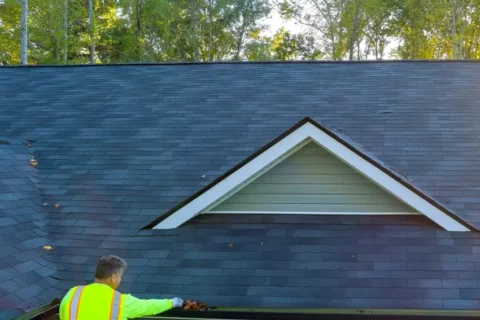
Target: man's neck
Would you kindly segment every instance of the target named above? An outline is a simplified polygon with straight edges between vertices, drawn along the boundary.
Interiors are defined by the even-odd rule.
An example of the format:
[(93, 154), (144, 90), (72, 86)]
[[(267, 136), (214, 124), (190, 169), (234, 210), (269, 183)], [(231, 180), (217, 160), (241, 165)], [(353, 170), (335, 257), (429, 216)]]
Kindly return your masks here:
[(94, 283), (107, 285), (107, 286), (111, 287), (107, 281), (100, 279), (95, 278), (95, 279)]

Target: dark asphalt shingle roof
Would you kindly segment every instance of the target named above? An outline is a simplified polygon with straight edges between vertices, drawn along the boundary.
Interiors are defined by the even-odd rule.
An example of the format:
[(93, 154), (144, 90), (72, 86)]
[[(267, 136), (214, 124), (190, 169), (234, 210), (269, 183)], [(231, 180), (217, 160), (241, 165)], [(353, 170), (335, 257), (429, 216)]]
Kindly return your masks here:
[[(213, 228), (188, 225), (172, 231), (138, 230), (209, 183), (306, 116), (344, 134), (371, 155), (410, 179), (412, 184), (476, 227), (480, 227), (480, 154), (479, 95), (480, 64), (475, 62), (388, 62), (382, 63), (308, 63), (233, 64), (15, 68), (0, 68), (0, 261), (0, 309), (15, 306), (26, 308), (41, 304), (81, 281), (91, 280), (94, 265), (99, 255), (115, 253), (125, 257), (131, 266), (123, 289), (146, 297), (156, 293), (203, 297), (211, 304), (248, 306), (316, 306), (390, 308), (478, 308), (478, 233), (463, 235), (432, 230), (430, 225), (412, 226), (392, 233), (392, 222), (381, 227), (390, 231), (373, 235), (369, 230), (376, 223), (356, 225), (339, 233), (329, 234), (326, 226), (317, 224), (315, 230), (324, 235), (331, 251), (314, 254), (319, 238), (302, 236), (306, 226), (295, 224), (281, 237), (270, 234), (285, 230), (276, 223), (225, 225)], [(332, 289), (314, 288), (302, 292), (302, 277)], [(236, 255), (225, 251), (225, 243), (235, 243)], [(398, 291), (395, 296), (384, 295), (383, 287)], [(266, 252), (255, 250), (257, 242), (264, 242)], [(36, 168), (29, 166), (31, 156), (39, 162)], [(310, 254), (289, 254), (301, 248)], [(340, 253), (355, 254), (354, 262)], [(344, 226), (346, 222), (334, 221), (333, 226)], [(42, 249), (46, 245), (52, 246), (53, 250)]]

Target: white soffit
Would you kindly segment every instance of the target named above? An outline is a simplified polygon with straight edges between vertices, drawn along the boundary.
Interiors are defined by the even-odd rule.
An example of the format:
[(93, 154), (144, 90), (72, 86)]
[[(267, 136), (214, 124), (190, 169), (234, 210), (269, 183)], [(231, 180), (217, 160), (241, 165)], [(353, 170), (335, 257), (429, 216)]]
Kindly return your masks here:
[(448, 231), (470, 231), (468, 228), (428, 201), (392, 177), (382, 170), (359, 155), (312, 123), (307, 122), (293, 131), (209, 189), (174, 212), (162, 221), (155, 225), (153, 229), (170, 229), (175, 228), (188, 221), (197, 215), (208, 211), (226, 197), (230, 195), (259, 175), (310, 141), (314, 141), (381, 187), (436, 223)]

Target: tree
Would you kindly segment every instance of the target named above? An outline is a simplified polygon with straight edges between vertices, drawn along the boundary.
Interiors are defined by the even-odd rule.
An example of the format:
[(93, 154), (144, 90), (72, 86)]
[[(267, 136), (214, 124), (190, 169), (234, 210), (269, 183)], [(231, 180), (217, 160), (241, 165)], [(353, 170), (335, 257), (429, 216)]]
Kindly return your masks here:
[(232, 27), (232, 31), (236, 39), (234, 55), (234, 60), (240, 60), (242, 57), (242, 52), (247, 42), (247, 38), (250, 33), (262, 31), (266, 27), (260, 21), (271, 13), (271, 5), (269, 0), (239, 0), (237, 4), (235, 12), (236, 20)]
[(22, 65), (27, 65), (28, 43), (28, 0), (21, 0), (21, 8), (22, 6), (21, 15), (21, 48), (20, 61)]
[[(386, 56), (403, 59), (476, 59), (480, 58), (480, 1), (476, 0), (223, 0), (77, 0), (30, 0), (24, 13), (28, 15), (28, 27), (22, 14), (22, 5), (28, 2), (23, 0), (0, 0), (0, 64), (26, 63), (20, 57), (28, 52), (28, 64), (73, 63), (111, 63), (136, 62), (256, 60), (310, 59), (382, 59)], [(302, 25), (302, 30), (296, 34), (288, 30), (279, 30), (272, 36), (265, 36), (267, 18), (273, 9), (278, 10), (282, 17)], [(22, 22), (25, 22), (24, 35), (28, 35), (28, 48), (24, 46), (26, 37), (22, 37)], [(388, 46), (397, 42), (398, 46), (388, 53)]]
[(58, 64), (62, 62), (65, 49), (64, 28), (64, 0), (36, 0), (30, 2), (29, 36), (30, 62), (34, 64), (41, 63), (51, 63)]
[(396, 31), (395, 35), (401, 39), (401, 43), (399, 47), (394, 50), (393, 54), (402, 59), (425, 59), (432, 55), (429, 51), (428, 39), (425, 30), (425, 26), (427, 25), (428, 7), (429, 7), (427, 1), (405, 0), (398, 11), (397, 10), (394, 23)]
[(90, 49), (90, 63), (93, 64), (95, 63), (95, 32), (94, 13), (94, 9), (93, 0), (88, 0), (89, 23), (90, 27), (90, 42), (91, 40)]
[(63, 41), (64, 39), (63, 47), (64, 45), (63, 52), (63, 63), (66, 64), (68, 63), (68, 4), (69, 0), (64, 0), (63, 17), (63, 36), (64, 34)]
[[(360, 16), (362, 13), (364, 9), (364, 0), (356, 0), (353, 2), (354, 6), (354, 15), (352, 25), (352, 30), (350, 33), (349, 57), (349, 60), (353, 60), (353, 56), (355, 47), (355, 44), (359, 44), (360, 40), (359, 39), (359, 34), (361, 33), (359, 29), (360, 20)], [(358, 54), (358, 55), (360, 59), (360, 54)]]
[[(268, 1), (260, 0), (143, 0), (141, 4), (142, 10), (135, 10), (136, 0), (121, 0), (120, 5), (123, 14), (120, 23), (128, 36), (128, 43), (136, 43), (137, 53), (131, 52), (135, 57), (135, 61), (214, 61), (235, 59), (240, 60), (244, 58), (245, 45), (250, 41), (249, 34), (254, 31), (263, 29), (261, 19), (268, 15), (271, 7)], [(141, 22), (141, 32), (131, 32), (133, 25), (131, 21)]]
[(455, 59), (463, 59), (463, 38), (465, 19), (465, 2), (462, 0), (450, 0), (452, 20), (452, 35), (453, 57)]
[(15, 0), (7, 0), (3, 2), (0, 1), (0, 65), (18, 64), (20, 61), (21, 33), (20, 28), (21, 5)]
[(248, 60), (260, 61), (273, 60), (317, 60), (323, 58), (324, 54), (316, 48), (315, 39), (301, 34), (294, 35), (282, 28), (271, 38), (267, 37), (259, 37), (258, 34), (253, 36), (254, 40), (246, 45), (246, 56)]
[(367, 20), (364, 30), (364, 34), (368, 53), (372, 50), (376, 60), (382, 60), (385, 55), (385, 49), (392, 39), (394, 33), (394, 29), (392, 25), (392, 18), (398, 9), (397, 5), (395, 1), (377, 0), (367, 0), (365, 3), (365, 8)]
[(453, 59), (457, 59), (457, 50), (458, 46), (457, 37), (457, 24), (456, 20), (457, 18), (457, 5), (456, 0), (450, 0), (452, 16), (452, 35), (453, 55)]
[(480, 3), (475, 0), (464, 0), (464, 8), (463, 12), (461, 32), (462, 38), (462, 50), (463, 58), (468, 59), (479, 59), (480, 57), (479, 44), (480, 46)]
[[(466, 21), (475, 21), (475, 15), (474, 11), (469, 11), (470, 0), (427, 0), (423, 1), (407, 0), (395, 16), (395, 35), (404, 41), (393, 53), (398, 57), (404, 59), (443, 59), (448, 58), (461, 59), (464, 55), (464, 44), (466, 40), (468, 42), (472, 40), (464, 38), (465, 30), (464, 25)], [(473, 5), (478, 5), (478, 1), (472, 1)], [(468, 36), (476, 36), (468, 33)]]
[(293, 19), (302, 25), (306, 26), (311, 34), (318, 38), (323, 45), (323, 49), (331, 60), (338, 60), (343, 58), (349, 47), (349, 41), (352, 37), (347, 32), (345, 17), (349, 17), (346, 12), (352, 0), (284, 0), (280, 4), (280, 11), (283, 17), (287, 19)]

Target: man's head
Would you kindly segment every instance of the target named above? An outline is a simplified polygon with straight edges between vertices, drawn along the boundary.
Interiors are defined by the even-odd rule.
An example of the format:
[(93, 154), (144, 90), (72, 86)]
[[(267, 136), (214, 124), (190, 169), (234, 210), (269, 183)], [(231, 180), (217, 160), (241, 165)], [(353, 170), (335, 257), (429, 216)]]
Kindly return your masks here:
[(110, 286), (114, 290), (118, 288), (122, 279), (122, 276), (127, 266), (126, 262), (122, 258), (112, 255), (101, 257), (97, 265), (95, 273), (95, 279), (99, 282), (104, 283)]

